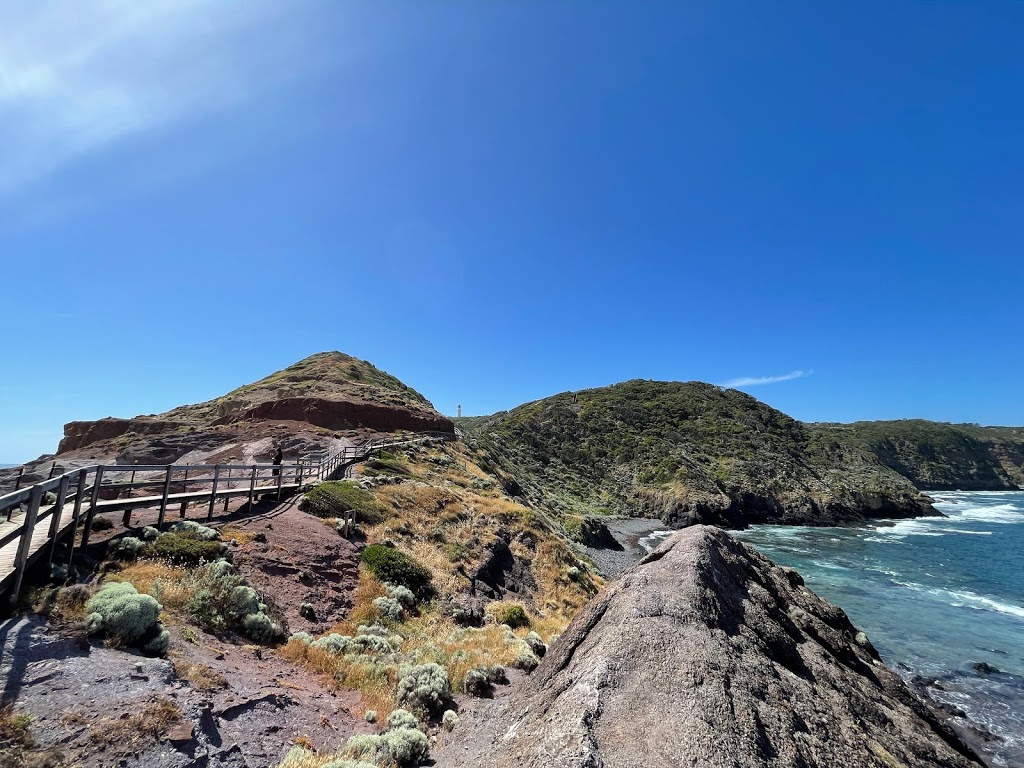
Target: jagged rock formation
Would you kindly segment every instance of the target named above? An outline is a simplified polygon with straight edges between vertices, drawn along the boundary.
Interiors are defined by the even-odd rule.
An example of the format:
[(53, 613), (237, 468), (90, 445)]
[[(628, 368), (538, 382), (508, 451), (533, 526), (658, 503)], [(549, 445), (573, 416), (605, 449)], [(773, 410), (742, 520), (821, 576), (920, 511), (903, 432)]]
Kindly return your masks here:
[(852, 625), (842, 610), (815, 596), (794, 571), (784, 570), (716, 528), (697, 526), (678, 533), (593, 600), (551, 647), (539, 668), (510, 697), (483, 704), (463, 714), (457, 733), (436, 755), (438, 765), (497, 768), (651, 768), (683, 766), (835, 766), (889, 768), (981, 765), (977, 757), (900, 678), (882, 664), (867, 638)]
[(555, 514), (574, 534), (587, 516), (612, 514), (658, 518), (675, 528), (703, 522), (734, 527), (761, 522), (825, 525), (874, 517), (912, 517), (938, 513), (907, 478), (880, 462), (869, 449), (832, 440), (746, 394), (702, 383), (637, 381), (551, 397), (490, 417), (459, 422), (470, 432), (510, 494), (524, 496), (532, 503)]

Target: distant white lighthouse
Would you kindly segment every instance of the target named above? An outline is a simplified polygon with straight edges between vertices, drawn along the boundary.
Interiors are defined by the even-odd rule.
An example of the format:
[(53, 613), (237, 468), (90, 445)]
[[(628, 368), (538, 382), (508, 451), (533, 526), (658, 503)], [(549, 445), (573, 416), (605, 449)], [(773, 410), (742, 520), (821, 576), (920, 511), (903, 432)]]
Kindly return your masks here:
[(462, 413), (461, 404), (457, 404), (457, 417), (461, 417)]

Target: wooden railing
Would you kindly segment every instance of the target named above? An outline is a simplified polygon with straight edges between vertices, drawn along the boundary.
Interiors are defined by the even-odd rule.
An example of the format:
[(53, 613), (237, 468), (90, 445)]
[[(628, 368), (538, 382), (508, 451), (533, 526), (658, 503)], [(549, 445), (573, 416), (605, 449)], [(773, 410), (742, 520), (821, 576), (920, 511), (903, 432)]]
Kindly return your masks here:
[[(77, 529), (84, 524), (79, 548), (87, 546), (96, 513), (159, 506), (157, 528), (163, 530), (167, 510), (173, 505), (180, 505), (179, 515), (183, 518), (189, 503), (207, 503), (207, 520), (212, 518), (217, 501), (223, 499), (225, 511), (230, 497), (247, 496), (251, 508), (257, 495), (275, 494), (279, 501), (284, 492), (297, 492), (317, 482), (341, 477), (349, 466), (390, 448), (413, 444), (434, 438), (455, 439), (451, 433), (416, 433), (412, 435), (373, 439), (355, 446), (304, 455), (298, 461), (286, 464), (142, 465), (93, 465), (55, 476), (52, 467), (50, 479), (0, 496), (0, 594), (7, 592), (10, 604), (16, 602), (26, 569), (44, 555), (51, 566), (60, 537), (68, 536), (66, 563), (72, 564)], [(154, 489), (155, 494), (130, 495), (138, 489)]]

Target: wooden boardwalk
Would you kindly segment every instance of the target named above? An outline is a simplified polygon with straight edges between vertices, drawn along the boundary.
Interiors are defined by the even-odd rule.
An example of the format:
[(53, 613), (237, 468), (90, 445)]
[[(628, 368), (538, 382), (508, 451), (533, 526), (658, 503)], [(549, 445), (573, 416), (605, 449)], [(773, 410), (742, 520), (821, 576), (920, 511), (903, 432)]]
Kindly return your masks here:
[[(87, 546), (95, 515), (107, 512), (147, 508), (160, 509), (156, 528), (163, 529), (168, 509), (177, 507), (182, 518), (188, 503), (206, 503), (208, 520), (212, 518), (217, 502), (247, 496), (251, 505), (257, 496), (294, 494), (321, 481), (343, 476), (348, 467), (389, 447), (399, 447), (434, 438), (455, 439), (455, 435), (429, 433), (379, 439), (344, 448), (333, 453), (309, 454), (293, 464), (124, 466), (120, 465), (99, 465), (81, 468), (0, 497), (0, 595), (6, 594), (9, 605), (15, 605), (26, 570), (44, 558), (52, 564), (61, 541), (67, 543), (61, 559), (68, 564), (72, 563), (79, 527), (82, 531), (79, 548)], [(161, 491), (133, 497), (135, 490), (153, 488)]]

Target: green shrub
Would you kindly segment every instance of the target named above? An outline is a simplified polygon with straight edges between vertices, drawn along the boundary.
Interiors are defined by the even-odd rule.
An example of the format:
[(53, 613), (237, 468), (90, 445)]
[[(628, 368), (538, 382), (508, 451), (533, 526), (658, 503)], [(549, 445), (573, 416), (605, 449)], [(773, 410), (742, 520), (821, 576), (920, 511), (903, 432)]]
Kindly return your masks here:
[(435, 662), (417, 666), (404, 666), (400, 669), (396, 695), (397, 702), (416, 712), (439, 715), (451, 702), (451, 686), (446, 670)]
[(429, 743), (426, 736), (418, 729), (402, 727), (390, 730), (379, 736), (375, 735), (358, 734), (347, 741), (343, 751), (353, 757), (372, 761), (372, 765), (392, 765), (401, 768), (417, 765), (426, 758), (429, 752)]
[(166, 651), (169, 638), (167, 631), (160, 626), (157, 620), (162, 607), (152, 596), (138, 593), (132, 584), (124, 582), (106, 584), (88, 602), (85, 607), (87, 631), (90, 635), (101, 633), (117, 644), (138, 645), (149, 653), (160, 654)]
[(400, 728), (404, 727), (411, 728), (419, 728), (419, 720), (411, 713), (403, 709), (396, 709), (388, 716), (387, 723), (389, 729)]
[(526, 644), (535, 655), (542, 658), (547, 652), (547, 647), (540, 636), (540, 635), (533, 631), (531, 631), (526, 636), (524, 640)]
[(129, 536), (126, 536), (110, 541), (107, 546), (107, 557), (114, 560), (127, 561), (135, 560), (142, 551), (148, 547), (147, 543), (140, 539)]
[(398, 602), (405, 611), (412, 611), (416, 606), (416, 599), (411, 590), (404, 586), (389, 584), (385, 584), (389, 597)]
[(100, 531), (111, 530), (114, 526), (114, 522), (108, 517), (98, 516), (94, 518), (91, 528), (94, 531)]
[(152, 526), (147, 526), (142, 529), (139, 535), (140, 538), (145, 541), (152, 541), (159, 537), (159, 533), (158, 529)]
[(174, 523), (169, 529), (169, 532), (175, 533), (180, 535), (205, 541), (213, 541), (221, 539), (220, 533), (215, 529), (204, 526), (197, 522), (189, 520), (182, 520)]
[(402, 606), (398, 601), (386, 596), (376, 597), (372, 602), (378, 611), (381, 619), (387, 622), (401, 622), (404, 616), (404, 610)]
[(366, 722), (371, 724), (376, 723), (378, 718), (378, 714), (376, 710), (367, 710), (364, 715), (364, 718)]
[(448, 731), (452, 731), (459, 721), (459, 718), (456, 712), (452, 710), (446, 710), (442, 717), (442, 726)]
[(188, 566), (194, 566), (206, 562), (212, 562), (219, 559), (224, 551), (224, 546), (221, 542), (205, 540), (181, 533), (168, 532), (159, 536), (153, 543), (149, 553), (152, 557), (166, 560), (177, 565)]
[(314, 606), (311, 603), (305, 602), (300, 605), (299, 614), (301, 617), (314, 622), (316, 621), (316, 615)]
[(369, 523), (376, 523), (384, 520), (385, 508), (372, 494), (354, 483), (346, 481), (330, 481), (321, 483), (304, 495), (299, 501), (299, 509), (317, 517), (326, 518), (343, 517), (347, 512), (354, 511), (356, 522)]
[(540, 663), (538, 658), (529, 648), (524, 645), (511, 665), (515, 668), (523, 670), (527, 672), (532, 672)]
[(428, 596), (431, 592), (432, 575), (429, 570), (405, 554), (391, 547), (380, 545), (370, 545), (361, 552), (361, 562), (382, 582), (405, 587), (421, 598)]
[(491, 693), (495, 684), (505, 684), (509, 682), (505, 668), (499, 665), (473, 668), (467, 672), (463, 686), (466, 693), (479, 697), (484, 697)]
[(292, 634), (288, 637), (289, 642), (294, 641), (298, 641), (308, 645), (313, 642), (313, 638), (310, 634), (306, 632), (301, 631)]
[(239, 631), (257, 642), (270, 643), (284, 637), (284, 630), (280, 623), (268, 615), (268, 606), (260, 600), (259, 594), (236, 575), (218, 575), (210, 574), (205, 582), (205, 586), (196, 593), (186, 605), (187, 612), (203, 627), (214, 632), (233, 630)]
[(529, 626), (530, 621), (522, 605), (514, 603), (504, 607), (495, 617), (499, 624), (505, 624), (514, 629), (517, 628)]
[(331, 633), (312, 642), (312, 646), (336, 655), (361, 654), (389, 654), (395, 652), (392, 644), (385, 638), (373, 635), (358, 635), (352, 637), (335, 633)]

